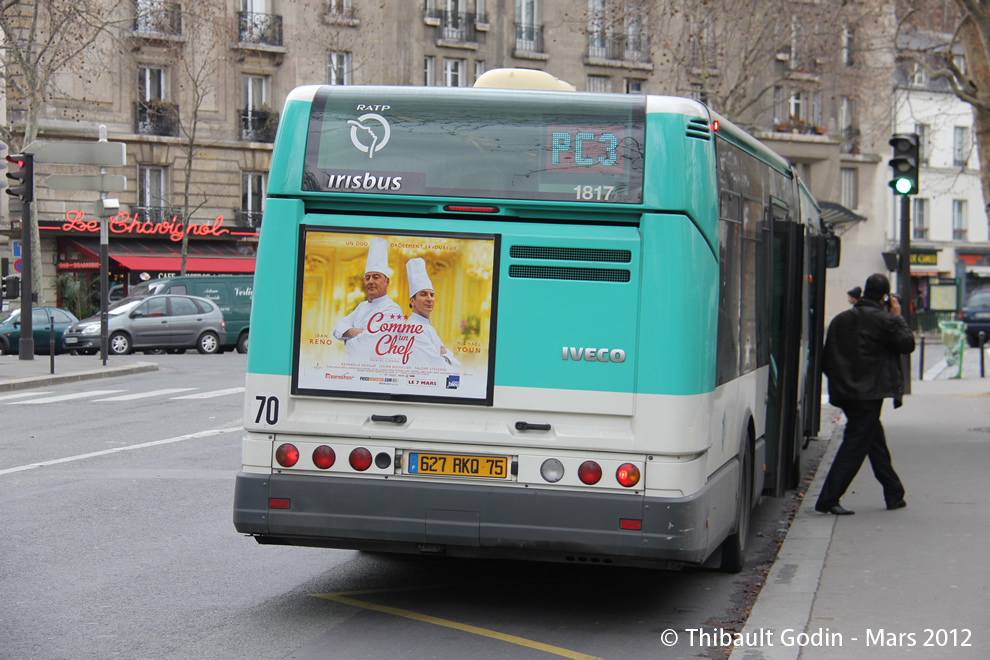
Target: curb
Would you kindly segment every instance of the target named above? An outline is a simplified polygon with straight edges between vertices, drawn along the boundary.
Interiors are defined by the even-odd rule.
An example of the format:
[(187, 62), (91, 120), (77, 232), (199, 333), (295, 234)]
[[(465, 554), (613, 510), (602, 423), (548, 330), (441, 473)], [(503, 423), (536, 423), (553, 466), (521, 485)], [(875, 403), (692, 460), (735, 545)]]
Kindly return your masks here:
[(804, 632), (810, 620), (836, 521), (836, 516), (814, 512), (813, 505), (819, 494), (835, 454), (838, 449), (845, 424), (843, 419), (833, 427), (828, 447), (819, 464), (786, 536), (739, 638), (752, 646), (736, 645), (728, 660), (797, 660), (802, 650), (800, 646), (768, 645), (766, 640), (780, 640), (782, 631), (790, 630), (795, 635)]
[(158, 370), (158, 364), (154, 363), (139, 362), (132, 365), (116, 367), (108, 367), (96, 370), (70, 373), (66, 374), (52, 374), (16, 379), (0, 382), (0, 392), (3, 392), (42, 387), (64, 383), (121, 376)]

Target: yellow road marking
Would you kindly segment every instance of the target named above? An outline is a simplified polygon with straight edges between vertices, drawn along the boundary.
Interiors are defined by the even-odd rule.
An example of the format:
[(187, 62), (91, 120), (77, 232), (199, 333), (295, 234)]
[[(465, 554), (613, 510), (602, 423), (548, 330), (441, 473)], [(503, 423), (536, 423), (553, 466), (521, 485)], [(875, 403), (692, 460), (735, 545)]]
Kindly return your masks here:
[(401, 609), (358, 600), (349, 597), (344, 593), (368, 593), (366, 592), (342, 592), (311, 595), (344, 604), (380, 612), (463, 631), (542, 651), (574, 660), (602, 660), (597, 657), (526, 639), (470, 625), (455, 622)]

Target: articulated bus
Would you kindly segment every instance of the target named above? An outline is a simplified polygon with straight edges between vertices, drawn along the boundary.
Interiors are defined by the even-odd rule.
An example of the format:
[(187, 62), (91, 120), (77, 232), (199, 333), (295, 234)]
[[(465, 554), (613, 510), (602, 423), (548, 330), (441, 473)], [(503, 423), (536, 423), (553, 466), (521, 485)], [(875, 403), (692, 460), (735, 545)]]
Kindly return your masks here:
[(242, 467), (235, 482), (234, 527), (260, 543), (413, 553), (671, 568), (702, 564), (740, 571), (751, 511), (764, 495), (778, 496), (798, 482), (802, 443), (818, 429), (827, 232), (821, 226), (818, 207), (787, 161), (700, 103), (685, 98), (599, 94), (553, 89), (505, 89), (488, 74), (488, 88), (306, 86), (287, 97), (275, 142), (257, 260), (246, 387)]

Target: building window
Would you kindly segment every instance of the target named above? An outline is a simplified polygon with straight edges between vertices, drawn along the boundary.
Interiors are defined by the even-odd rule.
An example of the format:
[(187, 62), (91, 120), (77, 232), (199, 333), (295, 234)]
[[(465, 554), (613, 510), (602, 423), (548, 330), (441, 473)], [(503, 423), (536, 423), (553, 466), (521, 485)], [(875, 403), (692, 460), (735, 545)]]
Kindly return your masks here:
[(853, 66), (855, 63), (853, 55), (854, 29), (847, 26), (843, 30), (841, 37), (841, 51), (842, 62), (847, 66)]
[(644, 81), (640, 79), (630, 79), (628, 78), (624, 80), (624, 90), (626, 94), (644, 94), (645, 90)]
[(435, 56), (426, 56), (424, 59), (424, 86), (435, 86), (436, 82), (435, 71)]
[(476, 60), (474, 63), (474, 80), (476, 81), (486, 72), (485, 64), (485, 60)]
[(806, 105), (806, 101), (804, 93), (795, 91), (791, 95), (789, 101), (789, 114), (792, 121), (799, 122), (805, 120)]
[(708, 105), (708, 97), (703, 85), (700, 83), (691, 83), (689, 93), (691, 98), (704, 104)]
[(158, 100), (167, 101), (169, 97), (168, 90), (168, 73), (166, 69), (151, 67), (139, 67), (139, 82), (138, 80), (140, 100), (145, 102)]
[(929, 166), (930, 142), (930, 126), (926, 124), (915, 124), (915, 132), (919, 138), (919, 165)]
[(958, 241), (963, 241), (967, 240), (967, 200), (953, 200), (952, 212), (953, 228), (953, 240)]
[(540, 0), (516, 0), (516, 49), (531, 52), (542, 52), (542, 33)]
[(774, 86), (773, 91), (773, 123), (776, 125), (782, 125), (788, 123), (788, 116), (784, 90), (782, 86)]
[(969, 143), (969, 131), (968, 127), (962, 126), (956, 126), (954, 129), (953, 152), (953, 166), (962, 168), (966, 167), (968, 159)]
[(450, 87), (463, 87), (467, 85), (464, 73), (466, 66), (466, 60), (445, 58), (443, 62), (444, 66), (444, 85)]
[(246, 110), (256, 110), (267, 106), (269, 102), (270, 82), (270, 76), (245, 74), (242, 80), (242, 94), (243, 108)]
[(166, 194), (166, 168), (155, 166), (139, 166), (137, 190), (138, 194), (138, 211), (142, 214), (144, 221), (161, 222), (170, 219), (170, 211), (167, 207)]
[(270, 76), (250, 74), (245, 74), (242, 78), (241, 140), (268, 142), (274, 141), (274, 137), (277, 126), (278, 114), (273, 112), (270, 107)]
[(606, 93), (611, 92), (611, 78), (607, 76), (588, 75), (587, 78), (587, 92), (593, 92)]
[(923, 240), (928, 239), (929, 223), (928, 213), (929, 199), (914, 197), (913, 222), (913, 238)]
[(840, 168), (841, 194), (842, 205), (850, 209), (858, 209), (858, 168)]
[(177, 106), (169, 102), (170, 88), (168, 70), (156, 67), (138, 67), (138, 99), (135, 103), (135, 133), (146, 135), (178, 136), (180, 126)]
[(242, 172), (242, 192), (239, 222), (241, 226), (252, 228), (260, 228), (264, 206), (267, 174), (263, 172)]
[(352, 11), (352, 0), (328, 0), (328, 13), (338, 15), (349, 15)]
[(351, 76), (352, 69), (351, 62), (351, 53), (344, 51), (331, 51), (328, 58), (327, 81), (328, 85), (348, 85), (352, 83)]

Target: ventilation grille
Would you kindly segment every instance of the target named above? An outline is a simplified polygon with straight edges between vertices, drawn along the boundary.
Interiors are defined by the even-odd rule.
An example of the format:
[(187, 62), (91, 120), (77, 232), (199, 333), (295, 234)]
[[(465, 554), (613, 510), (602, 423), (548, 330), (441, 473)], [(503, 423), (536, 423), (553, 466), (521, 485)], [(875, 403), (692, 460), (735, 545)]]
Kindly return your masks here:
[(708, 123), (706, 120), (698, 119), (690, 119), (686, 131), (686, 136), (692, 138), (701, 139), (709, 142), (711, 134), (710, 128)]
[(511, 265), (509, 269), (509, 276), (515, 278), (584, 281), (611, 282), (626, 283), (630, 281), (630, 270), (608, 269), (577, 268), (565, 267), (539, 266)]
[(600, 262), (607, 263), (631, 263), (631, 251), (627, 250), (594, 249), (580, 248), (566, 248), (523, 246), (511, 246), (509, 255), (513, 258), (570, 261)]

